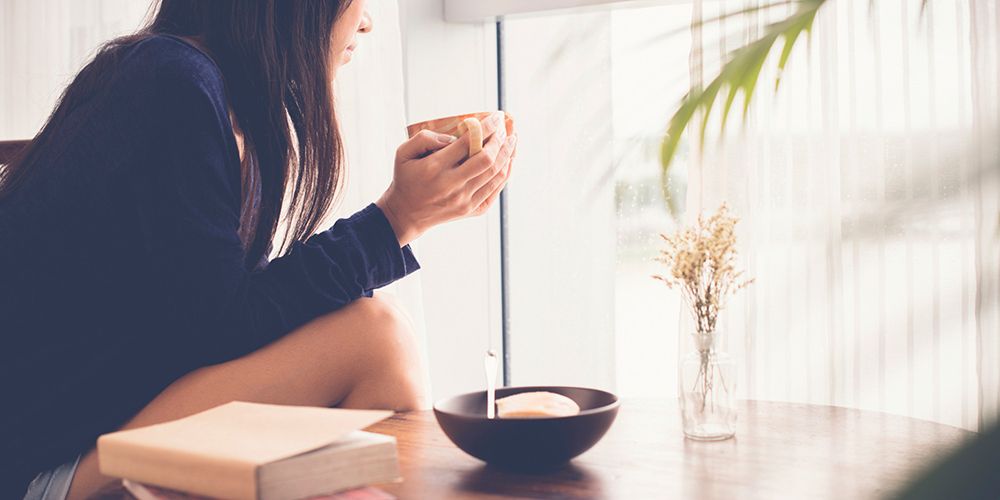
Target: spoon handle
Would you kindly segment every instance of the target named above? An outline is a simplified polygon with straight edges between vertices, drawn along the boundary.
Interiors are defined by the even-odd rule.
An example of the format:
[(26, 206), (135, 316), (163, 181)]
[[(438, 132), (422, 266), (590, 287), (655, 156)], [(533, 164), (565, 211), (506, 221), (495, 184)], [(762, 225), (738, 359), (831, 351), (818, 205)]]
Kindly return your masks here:
[(487, 382), (487, 418), (491, 419), (495, 418), (495, 398), (496, 380), (498, 368), (498, 358), (494, 350), (489, 350), (486, 355), (484, 362), (484, 366)]

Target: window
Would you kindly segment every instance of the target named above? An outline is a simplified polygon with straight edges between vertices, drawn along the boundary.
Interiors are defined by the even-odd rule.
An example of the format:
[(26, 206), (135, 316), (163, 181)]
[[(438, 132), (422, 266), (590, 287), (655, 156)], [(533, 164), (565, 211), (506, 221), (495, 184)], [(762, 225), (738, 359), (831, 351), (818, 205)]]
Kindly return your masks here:
[(991, 3), (933, 4), (921, 15), (919, 1), (831, 2), (818, 12), (811, 39), (798, 45), (775, 93), (776, 53), (764, 69), (744, 128), (737, 111), (721, 141), (718, 107), (710, 117), (704, 151), (686, 142), (664, 178), (658, 149), (670, 115), (693, 81), (713, 79), (730, 50), (759, 37), (769, 23), (793, 13), (790, 5), (718, 20), (719, 15), (763, 2), (712, 1), (617, 4), (540, 14), (516, 14), (501, 20), (503, 100), (520, 133), (519, 156), (506, 199), (509, 358), (513, 384), (575, 384), (610, 388), (627, 397), (674, 397), (679, 333), (685, 330), (678, 297), (649, 276), (664, 271), (653, 260), (661, 246), (657, 233), (673, 231), (678, 222), (726, 202), (740, 215), (740, 248), (755, 285), (731, 301), (724, 319), (729, 351), (741, 359), (740, 396), (839, 405), (887, 411), (973, 428), (996, 415), (999, 373), (994, 364), (974, 361), (998, 356), (996, 278), (981, 271), (1000, 267), (997, 234), (981, 230), (998, 225), (990, 200), (999, 197), (995, 173), (982, 177), (998, 160), (995, 141), (971, 141), (996, 135), (996, 20)]
[(662, 231), (669, 230), (683, 208), (686, 156), (673, 171), (670, 184), (673, 206), (664, 203), (658, 157), (663, 127), (677, 96), (682, 95), (688, 86), (687, 61), (691, 46), (690, 36), (663, 37), (666, 30), (688, 25), (691, 5), (667, 5), (636, 9), (604, 9), (504, 20), (504, 103), (516, 120), (520, 136), (518, 166), (508, 190), (508, 225), (511, 370), (514, 384), (561, 383), (617, 388), (627, 395), (666, 396), (676, 352), (677, 301), (649, 276), (659, 271), (651, 259)]

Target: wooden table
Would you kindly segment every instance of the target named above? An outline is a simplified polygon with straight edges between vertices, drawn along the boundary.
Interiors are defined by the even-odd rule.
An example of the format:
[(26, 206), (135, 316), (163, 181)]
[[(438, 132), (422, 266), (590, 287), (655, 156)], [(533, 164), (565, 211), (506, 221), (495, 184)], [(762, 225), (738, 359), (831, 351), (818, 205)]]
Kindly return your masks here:
[(543, 475), (523, 475), (496, 470), (463, 453), (444, 436), (430, 411), (401, 414), (367, 429), (397, 437), (404, 482), (378, 486), (402, 499), (500, 498), (612, 498), (635, 499), (672, 498), (841, 498), (845, 499), (880, 498), (898, 489), (914, 474), (975, 434), (958, 428), (892, 415), (836, 407), (756, 401), (743, 402), (736, 438), (720, 442), (701, 442), (684, 439), (675, 402), (665, 401), (624, 401), (616, 423), (600, 443), (559, 472)]

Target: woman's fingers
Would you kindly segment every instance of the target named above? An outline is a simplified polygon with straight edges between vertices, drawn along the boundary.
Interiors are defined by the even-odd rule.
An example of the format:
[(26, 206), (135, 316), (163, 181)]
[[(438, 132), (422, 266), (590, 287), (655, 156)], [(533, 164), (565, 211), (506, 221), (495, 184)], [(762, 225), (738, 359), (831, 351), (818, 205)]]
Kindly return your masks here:
[[(451, 166), (458, 165), (469, 156), (470, 146), (470, 142), (469, 133), (460, 137), (458, 140), (437, 152), (433, 155), (435, 159), (446, 165)], [(490, 139), (498, 130), (502, 130), (502, 135), (506, 136), (506, 129), (503, 127), (505, 115), (501, 112), (497, 112), (482, 120), (482, 134), (483, 140)]]
[(501, 111), (498, 111), (487, 117), (481, 121), (482, 125), (482, 138), (484, 142), (487, 140), (497, 132), (502, 132), (505, 137), (506, 135), (505, 118), (505, 113)]
[(473, 215), (481, 215), (487, 212), (489, 209), (496, 201), (505, 188), (509, 177), (510, 166), (508, 166), (508, 171), (505, 175), (504, 181), (491, 193), (489, 195), (486, 200), (481, 203), (473, 212)]
[(473, 194), (471, 201), (471, 205), (475, 207), (474, 214), (482, 214), (493, 204), (505, 186), (512, 170), (512, 160), (515, 155), (512, 153), (505, 158), (502, 167), (498, 173), (491, 178)]
[(472, 214), (477, 216), (486, 213), (503, 191), (506, 185), (505, 184), (498, 189), (497, 189), (482, 203), (474, 210)]
[(481, 175), (491, 176), (499, 166), (495, 164), (499, 156), (506, 143), (507, 139), (502, 133), (496, 133), (491, 138), (480, 153), (468, 159), (457, 168), (452, 170), (451, 174), (456, 181), (465, 184)]
[[(471, 192), (477, 191), (499, 173), (501, 173), (509, 162), (515, 150), (517, 141), (517, 135), (515, 134), (506, 139), (493, 161), (487, 161), (489, 157), (485, 155), (481, 158), (477, 156), (465, 163), (459, 171), (467, 175), (473, 175), (467, 184)], [(465, 171), (466, 167), (470, 170)]]
[(401, 145), (397, 150), (397, 159), (405, 161), (422, 158), (429, 154), (442, 149), (456, 141), (453, 136), (446, 134), (442, 134), (423, 129)]

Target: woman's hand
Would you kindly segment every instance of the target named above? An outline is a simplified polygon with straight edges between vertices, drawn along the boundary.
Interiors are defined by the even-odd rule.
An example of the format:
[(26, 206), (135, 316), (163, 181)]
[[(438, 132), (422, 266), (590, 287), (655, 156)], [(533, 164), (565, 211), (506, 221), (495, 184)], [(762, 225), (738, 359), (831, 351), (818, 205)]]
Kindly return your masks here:
[(507, 137), (502, 112), (483, 120), (483, 135), (489, 139), (480, 153), (468, 158), (468, 134), (456, 140), (451, 136), (423, 130), (398, 148), (395, 162), (394, 177), (392, 183), (376, 204), (384, 212), (394, 231), (401, 246), (408, 244), (432, 227), (451, 220), (483, 214), (493, 204), (509, 178), (511, 161), (516, 150), (517, 134)]

